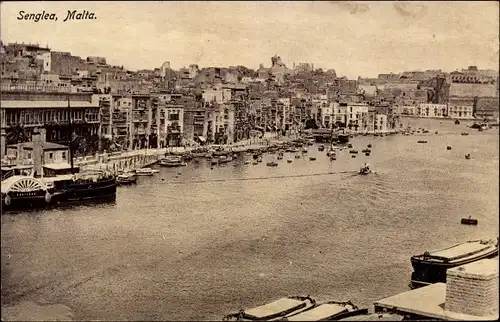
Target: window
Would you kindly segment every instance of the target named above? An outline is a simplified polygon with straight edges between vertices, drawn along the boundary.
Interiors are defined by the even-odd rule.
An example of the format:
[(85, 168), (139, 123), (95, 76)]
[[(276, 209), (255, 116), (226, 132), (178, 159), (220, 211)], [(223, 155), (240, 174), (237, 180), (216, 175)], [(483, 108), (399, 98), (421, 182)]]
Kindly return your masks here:
[(49, 159), (53, 159), (53, 153), (49, 153)]
[(62, 159), (64, 159), (65, 161), (66, 157), (66, 152), (62, 152)]

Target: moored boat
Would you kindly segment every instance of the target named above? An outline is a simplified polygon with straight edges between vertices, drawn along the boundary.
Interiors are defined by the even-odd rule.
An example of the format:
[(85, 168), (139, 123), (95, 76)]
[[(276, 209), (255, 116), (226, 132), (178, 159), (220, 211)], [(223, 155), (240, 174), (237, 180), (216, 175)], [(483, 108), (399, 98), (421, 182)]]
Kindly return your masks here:
[(318, 147), (318, 151), (322, 152), (323, 151), (325, 150), (325, 146), (323, 145), (319, 145)]
[(314, 306), (308, 309), (301, 312), (289, 314), (284, 317), (283, 320), (290, 321), (329, 321), (351, 316), (354, 315), (365, 314), (369, 310), (365, 309), (360, 309), (350, 301), (346, 302), (328, 301)]
[(44, 207), (54, 202), (56, 192), (54, 186), (43, 182), (42, 180), (28, 176), (15, 175), (1, 181), (1, 194), (2, 210), (7, 211), (13, 209), (35, 209)]
[(498, 256), (498, 237), (497, 240), (481, 240), (469, 241), (441, 250), (430, 252), (424, 252), (423, 254), (417, 255), (411, 257), (411, 263), (413, 268), (413, 272), (411, 276), (411, 287), (416, 288), (435, 283), (446, 283), (446, 273), (447, 269), (455, 267), (487, 258)]
[(393, 313), (365, 313), (361, 310), (357, 312), (356, 312), (352, 315), (348, 317), (338, 319), (338, 321), (402, 321), (405, 317), (402, 315), (397, 314)]
[(125, 173), (118, 174), (116, 178), (117, 184), (120, 185), (127, 185), (132, 184), (137, 182), (137, 176), (135, 173), (129, 172), (123, 172)]
[(427, 143), (427, 141), (425, 140), (421, 140), (417, 141), (417, 143)]
[(136, 169), (135, 171), (138, 176), (152, 176), (153, 174), (158, 172), (158, 170), (156, 171), (150, 168), (138, 168), (140, 169)]
[(266, 165), (271, 167), (275, 167), (278, 166), (278, 163), (277, 163), (273, 161), (271, 162), (267, 162), (267, 164)]
[(239, 312), (227, 315), (222, 319), (225, 321), (240, 321), (273, 320), (278, 320), (284, 317), (287, 317), (307, 310), (315, 306), (316, 302), (315, 300), (307, 296), (290, 296), (288, 297), (279, 299), (270, 303), (249, 309), (239, 311)]
[(169, 155), (171, 156), (166, 156), (166, 157), (159, 160), (159, 165), (165, 167), (174, 167), (185, 166), (187, 165), (180, 156), (175, 156)]

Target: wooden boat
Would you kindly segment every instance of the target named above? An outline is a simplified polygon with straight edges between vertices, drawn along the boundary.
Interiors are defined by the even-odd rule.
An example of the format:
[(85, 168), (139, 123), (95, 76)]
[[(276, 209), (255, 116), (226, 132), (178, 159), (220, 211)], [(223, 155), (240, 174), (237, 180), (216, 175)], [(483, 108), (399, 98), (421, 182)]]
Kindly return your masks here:
[(346, 302), (329, 301), (324, 303), (318, 304), (308, 309), (298, 313), (294, 313), (286, 315), (283, 320), (290, 321), (327, 321), (336, 320), (340, 318), (352, 316), (353, 315), (367, 313), (368, 309), (360, 309), (350, 301)]
[(273, 161), (271, 162), (267, 162), (266, 165), (272, 167), (277, 167), (278, 165), (279, 164)]
[(215, 157), (210, 160), (211, 165), (217, 165), (219, 161), (219, 159)]
[(470, 154), (466, 154), (465, 157), (465, 159), (470, 159), (471, 157), (471, 155)]
[(362, 153), (371, 153), (371, 149), (364, 149), (363, 148)]
[(447, 146), (447, 150), (451, 150), (453, 148), (451, 146)]
[(151, 176), (155, 173), (157, 173), (157, 172), (150, 168), (139, 168), (141, 169), (136, 169), (135, 171), (138, 176)]
[(369, 144), (368, 143), (367, 148), (371, 148), (372, 146), (373, 145)]
[(323, 145), (319, 145), (318, 147), (318, 151), (322, 152), (323, 151), (325, 150), (325, 146)]
[(292, 163), (294, 161), (292, 159), (288, 159), (287, 162), (288, 163)]
[(432, 252), (427, 252), (417, 255), (411, 257), (411, 263), (413, 267), (413, 272), (411, 276), (411, 287), (415, 288), (439, 282), (446, 283), (446, 273), (447, 269), (455, 267), (487, 258), (498, 256), (498, 237), (497, 240), (480, 240), (470, 241), (452, 246), (448, 248)]
[(347, 146), (349, 148), (353, 148), (353, 145), (349, 143)]
[(354, 154), (350, 156), (352, 157), (350, 158), (356, 158), (356, 155)]
[(351, 149), (349, 152), (349, 153), (354, 154), (358, 154), (358, 150)]
[(466, 136), (470, 134), (466, 132), (462, 132), (461, 135), (464, 136)]
[(283, 155), (279, 155), (277, 158), (278, 160), (282, 160), (283, 159)]
[(132, 184), (137, 182), (137, 176), (135, 173), (129, 172), (126, 172), (119, 174), (116, 179), (118, 185), (127, 185)]
[(330, 159), (330, 161), (335, 161), (336, 160), (336, 156), (331, 156)]
[(308, 152), (307, 148), (303, 148), (305, 149), (302, 149), (302, 153), (308, 153)]
[(426, 143), (428, 142), (424, 140), (421, 140), (417, 141), (417, 143)]
[(460, 122), (457, 118), (455, 121), (456, 126), (457, 125), (461, 123)]
[(188, 165), (184, 162), (183, 161), (181, 157), (177, 156), (168, 156), (160, 160), (159, 161), (159, 165), (165, 167), (174, 167), (184, 166)]
[(305, 311), (315, 306), (316, 302), (315, 300), (307, 296), (292, 296), (283, 298), (264, 305), (249, 309), (239, 311), (239, 312), (227, 315), (222, 319), (225, 321), (240, 321), (275, 320)]
[(310, 157), (309, 160), (311, 161), (315, 161), (316, 159), (316, 157)]
[(258, 162), (257, 161), (253, 161), (252, 164), (254, 165), (258, 165)]
[(295, 156), (296, 159), (299, 159), (300, 157), (299, 153), (298, 155), (297, 153)]
[(262, 157), (259, 157), (257, 160), (258, 163), (261, 163), (263, 161)]

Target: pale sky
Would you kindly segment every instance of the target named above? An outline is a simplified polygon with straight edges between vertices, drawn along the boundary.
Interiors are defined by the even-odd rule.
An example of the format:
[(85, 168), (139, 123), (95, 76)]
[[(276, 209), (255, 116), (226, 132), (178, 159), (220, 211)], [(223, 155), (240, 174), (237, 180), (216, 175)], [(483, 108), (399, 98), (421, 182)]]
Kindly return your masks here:
[[(358, 76), (373, 77), (380, 73), (397, 72), (409, 70), (442, 69), (447, 72), (475, 65), (482, 69), (499, 69), (499, 3), (495, 1), (441, 2), (273, 2), (40, 2), (5, 2), (1, 3), (1, 38), (4, 43), (23, 42), (46, 44), (54, 51), (68, 51), (83, 58), (90, 56), (104, 56), (110, 64), (121, 65), (130, 70), (159, 68), (164, 61), (170, 61), (174, 70), (196, 62), (200, 67), (242, 65), (256, 70), (261, 63), (270, 68), (271, 56), (278, 54), (290, 69), (294, 62), (312, 62), (316, 68), (335, 69), (337, 74), (354, 78)], [(36, 21), (16, 20), (21, 10), (27, 13), (56, 12), (59, 21)], [(85, 10), (96, 13), (97, 19), (63, 22), (68, 10)]]

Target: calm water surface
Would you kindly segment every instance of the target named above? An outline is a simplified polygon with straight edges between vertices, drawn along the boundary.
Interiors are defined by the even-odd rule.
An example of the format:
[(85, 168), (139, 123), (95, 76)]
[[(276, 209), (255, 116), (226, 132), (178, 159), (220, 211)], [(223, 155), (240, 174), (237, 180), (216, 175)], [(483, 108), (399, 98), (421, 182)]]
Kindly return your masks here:
[[(19, 301), (65, 304), (74, 311), (76, 319), (125, 320), (162, 320), (219, 319), (225, 314), (243, 307), (258, 305), (283, 296), (297, 294), (310, 295), (320, 300), (353, 300), (357, 305), (368, 306), (375, 300), (407, 290), (411, 272), (410, 255), (428, 250), (437, 249), (471, 239), (498, 236), (499, 142), (498, 129), (479, 132), (445, 121), (411, 119), (403, 123), (430, 129), (431, 133), (418, 136), (358, 137), (351, 140), (360, 153), (354, 160), (346, 151), (338, 153), (337, 161), (332, 162), (314, 146), (309, 148), (309, 155), (318, 156), (315, 162), (303, 157), (287, 164), (288, 152), (277, 168), (266, 167), (265, 162), (275, 159), (275, 155), (266, 155), (260, 165), (243, 165), (243, 159), (212, 169), (205, 161), (182, 168), (163, 168), (153, 177), (140, 177), (137, 186), (119, 187), (116, 204), (85, 206), (41, 212), (2, 215), (2, 301), (4, 306)], [(367, 176), (357, 176), (350, 173), (272, 179), (215, 181), (219, 179), (254, 178), (357, 170), (367, 160), (377, 173)], [(477, 227), (460, 225), (460, 219), (471, 214), (480, 221)], [(370, 142), (373, 146), (371, 156), (367, 157), (360, 151)], [(424, 136), (429, 144), (416, 144)], [(470, 131), (470, 136), (460, 136), (461, 131)], [(464, 160), (465, 153), (471, 153), (472, 159)]]

